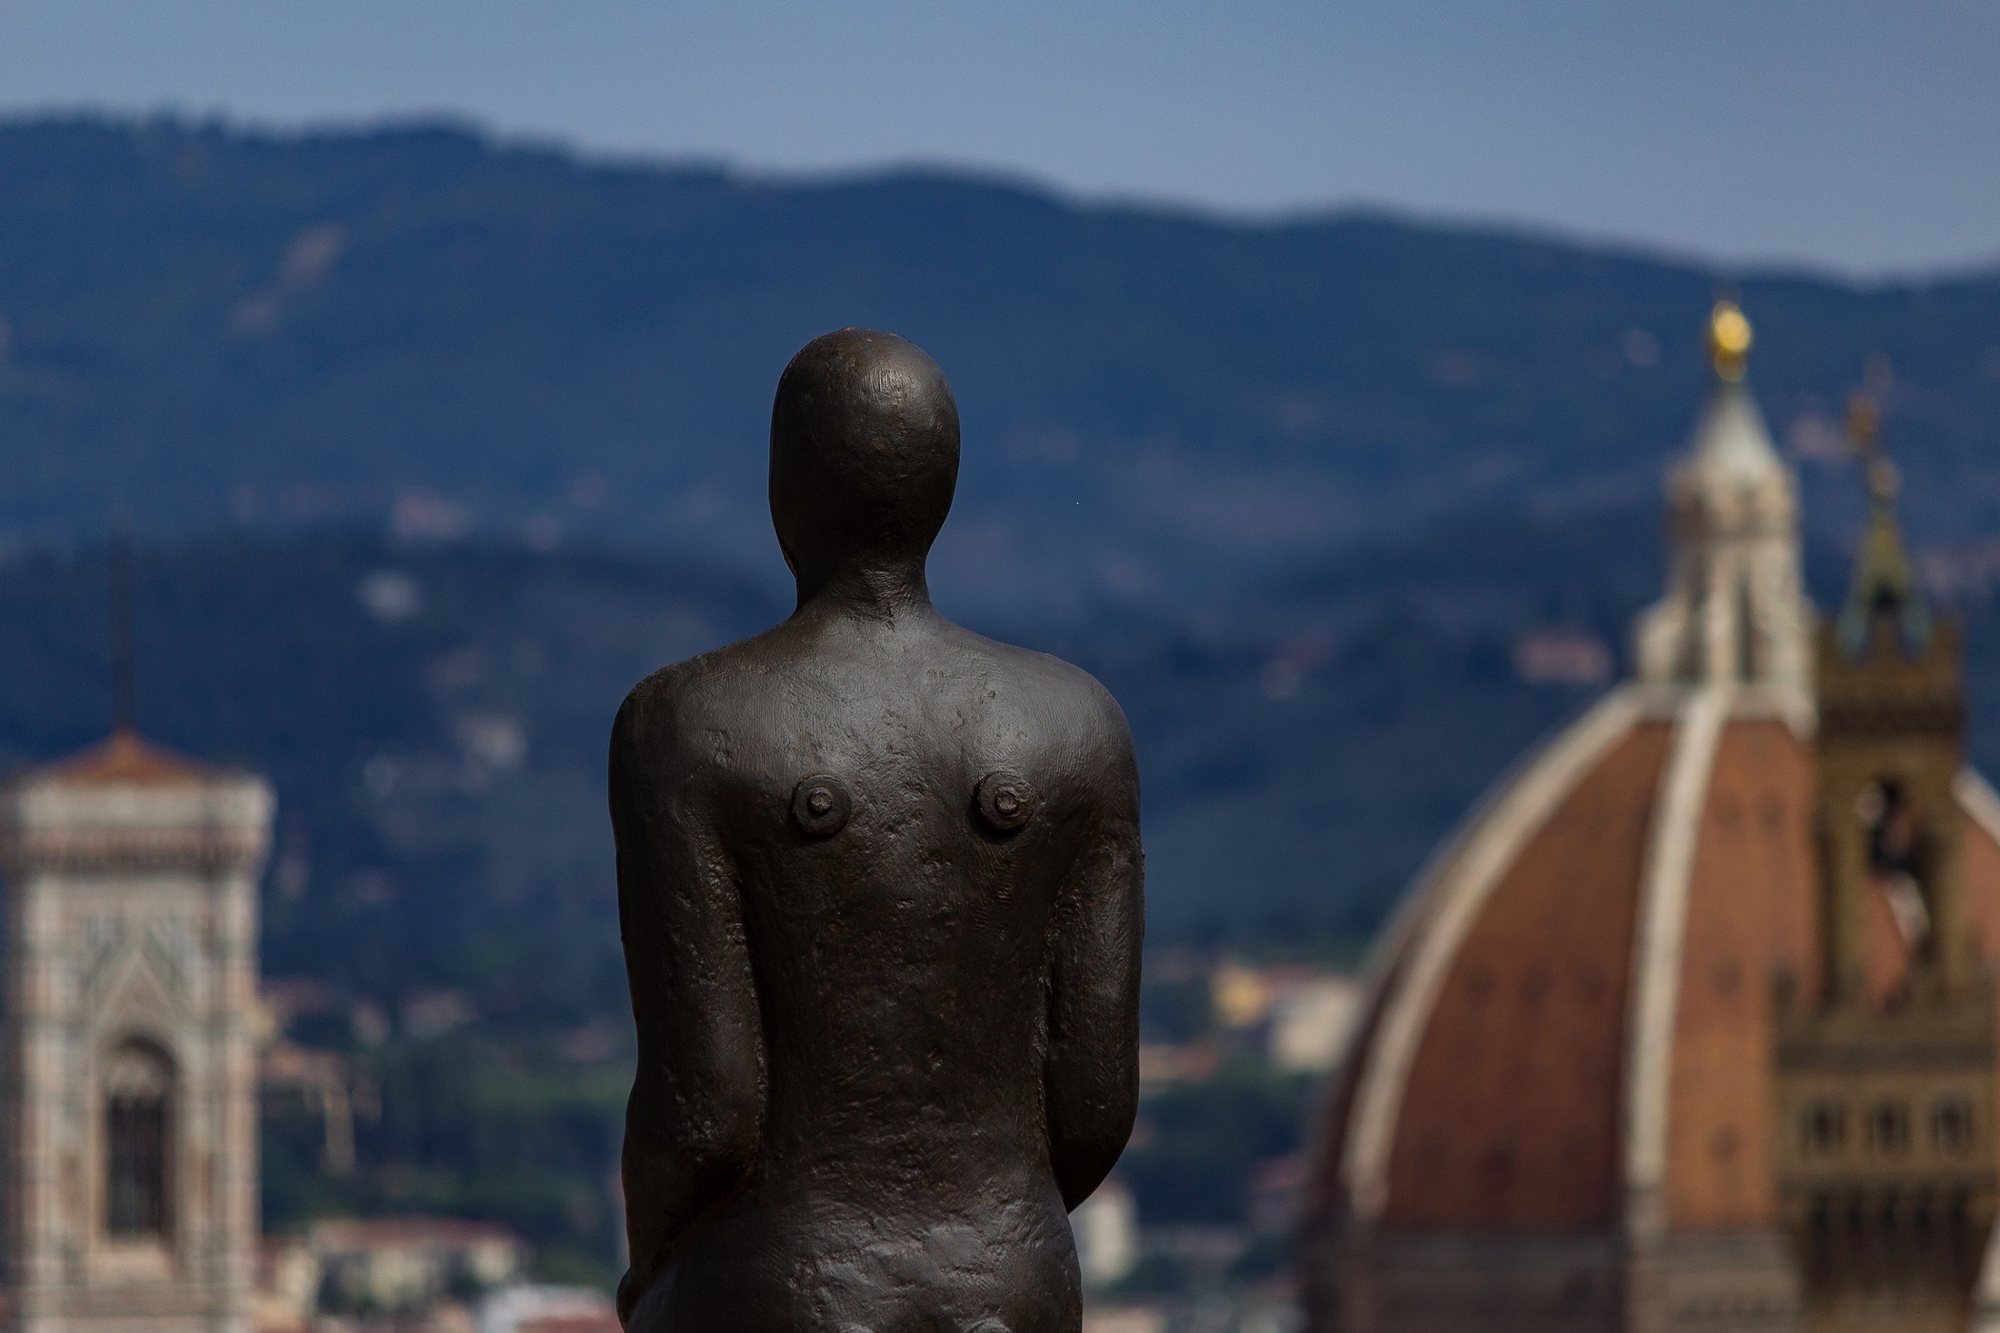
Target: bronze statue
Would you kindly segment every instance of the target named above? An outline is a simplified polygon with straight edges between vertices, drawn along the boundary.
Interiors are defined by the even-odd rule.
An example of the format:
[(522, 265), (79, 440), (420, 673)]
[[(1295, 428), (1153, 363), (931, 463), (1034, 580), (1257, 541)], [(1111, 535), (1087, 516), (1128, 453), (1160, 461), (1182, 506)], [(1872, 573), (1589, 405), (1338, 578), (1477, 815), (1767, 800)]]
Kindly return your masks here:
[(942, 618), (929, 601), (924, 561), (951, 505), (959, 462), (958, 411), (943, 373), (922, 350), (887, 333), (848, 329), (814, 340), (784, 370), (773, 407), (769, 505), (799, 596), (792, 617), (754, 638), (661, 670), (632, 690), (615, 723), (609, 766), (623, 940), (640, 1046), (622, 1159), (631, 1257), (618, 1305), (630, 1333), (1071, 1333), (1081, 1324), (1077, 1259), (1065, 1215), (1095, 1189), (1123, 1149), (1135, 1116), (1142, 875), (1136, 765), (1123, 713), (1092, 677), (1060, 660), (980, 638)]

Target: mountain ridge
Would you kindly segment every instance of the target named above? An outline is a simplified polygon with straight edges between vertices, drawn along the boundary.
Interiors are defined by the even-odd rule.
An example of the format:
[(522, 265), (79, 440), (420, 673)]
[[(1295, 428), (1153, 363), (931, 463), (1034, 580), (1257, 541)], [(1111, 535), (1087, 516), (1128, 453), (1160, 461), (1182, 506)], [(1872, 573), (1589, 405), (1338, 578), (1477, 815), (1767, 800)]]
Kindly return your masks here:
[[(1072, 606), (1078, 588), (1171, 601), (1189, 591), (1212, 596), (1288, 562), (1450, 513), (1501, 506), (1645, 503), (1698, 408), (1706, 375), (1698, 338), (1715, 271), (1537, 237), (1425, 225), (1364, 213), (1246, 225), (1128, 204), (1078, 203), (1011, 183), (903, 171), (801, 187), (704, 169), (598, 164), (437, 127), (271, 138), (210, 127), (68, 121), (0, 125), (0, 531), (27, 542), (99, 532), (116, 502), (163, 534), (343, 521), (560, 540), (635, 542), (769, 568), (761, 436), (777, 371), (804, 340), (843, 323), (892, 327), (937, 355), (958, 389), (968, 445), (958, 514), (938, 549), (938, 579), (985, 607)], [(1780, 437), (1806, 442), (1808, 508), (1824, 534), (1853, 523), (1857, 502), (1831, 455), (1841, 399), (1876, 351), (1899, 370), (1888, 426), (1908, 477), (1913, 530), (1941, 540), (2000, 527), (2000, 463), (1978, 448), (2000, 431), (2000, 275), (1869, 287), (1767, 273), (1738, 283), (1761, 336), (1753, 377)]]

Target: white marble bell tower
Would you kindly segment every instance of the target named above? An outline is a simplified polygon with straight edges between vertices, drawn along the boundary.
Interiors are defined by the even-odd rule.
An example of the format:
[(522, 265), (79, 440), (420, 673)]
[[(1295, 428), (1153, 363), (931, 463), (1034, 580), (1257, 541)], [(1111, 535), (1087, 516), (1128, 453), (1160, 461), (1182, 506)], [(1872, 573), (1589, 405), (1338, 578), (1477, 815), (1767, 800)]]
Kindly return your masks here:
[(0, 785), (0, 868), (6, 879), (4, 1094), (4, 1329), (11, 1333), (246, 1333), (258, 1215), (254, 1037), (258, 875), (267, 851), (274, 801), (268, 784), (253, 775), (197, 766), (121, 730), (99, 747)]

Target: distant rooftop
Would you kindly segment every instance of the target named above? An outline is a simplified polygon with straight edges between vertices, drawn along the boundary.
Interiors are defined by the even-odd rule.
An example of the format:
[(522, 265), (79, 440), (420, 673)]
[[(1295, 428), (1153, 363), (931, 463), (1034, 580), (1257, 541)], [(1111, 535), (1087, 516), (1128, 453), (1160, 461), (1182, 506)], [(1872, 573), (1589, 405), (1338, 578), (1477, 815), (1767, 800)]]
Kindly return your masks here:
[(174, 752), (146, 740), (132, 730), (121, 728), (103, 742), (37, 770), (33, 776), (42, 781), (70, 785), (107, 785), (116, 784), (171, 785), (201, 784), (214, 775), (212, 770)]
[(372, 1219), (324, 1219), (313, 1223), (310, 1229), (311, 1244), (317, 1249), (342, 1248), (374, 1248), (386, 1246), (453, 1246), (495, 1241), (518, 1244), (518, 1238), (505, 1226), (495, 1223), (463, 1219), (430, 1217), (389, 1217)]

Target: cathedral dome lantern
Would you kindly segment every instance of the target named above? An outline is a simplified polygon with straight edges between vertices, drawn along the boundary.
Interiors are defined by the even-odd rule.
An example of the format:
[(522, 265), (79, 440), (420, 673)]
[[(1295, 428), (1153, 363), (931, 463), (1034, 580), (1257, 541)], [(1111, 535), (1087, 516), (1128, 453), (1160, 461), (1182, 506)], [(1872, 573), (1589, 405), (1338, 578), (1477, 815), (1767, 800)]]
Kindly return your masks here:
[(1882, 486), (1845, 611), (1819, 629), (1800, 580), (1797, 490), (1749, 390), (1749, 322), (1725, 302), (1709, 318), (1715, 376), (1691, 442), (1666, 481), (1670, 565), (1664, 597), (1638, 619), (1636, 672), (1501, 780), (1420, 873), (1376, 950), (1364, 1015), (1327, 1098), (1300, 1261), (1314, 1333), (1527, 1329), (1961, 1329), (1994, 1198), (1994, 965), (2000, 961), (2000, 798), (1962, 762), (1955, 627), (1923, 610)]
[(1773, 447), (1767, 425), (1745, 382), (1751, 333), (1748, 321), (1733, 303), (1721, 302), (1710, 316), (1709, 344), (1716, 377), (1686, 455), (1669, 476), (1670, 577), (1666, 597), (1641, 620), (1636, 636), (1641, 679), (1659, 685), (1731, 684), (1758, 688), (1770, 704), (1805, 722), (1810, 713), (1810, 610), (1801, 582), (1796, 481)]

